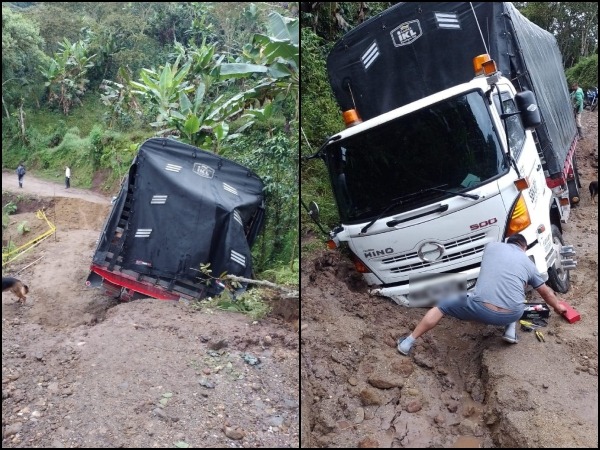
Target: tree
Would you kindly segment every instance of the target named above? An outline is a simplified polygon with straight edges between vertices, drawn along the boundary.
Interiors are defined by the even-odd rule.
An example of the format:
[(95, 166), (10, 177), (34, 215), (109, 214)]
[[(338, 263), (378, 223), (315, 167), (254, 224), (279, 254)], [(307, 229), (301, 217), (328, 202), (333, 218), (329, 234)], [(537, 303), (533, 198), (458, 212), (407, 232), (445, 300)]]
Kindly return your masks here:
[(8, 7), (2, 6), (2, 100), (4, 112), (7, 118), (10, 118), (9, 107), (13, 102), (19, 102), (25, 93), (22, 89), (32, 82), (36, 74), (36, 69), (46, 58), (42, 51), (43, 41), (39, 34), (39, 29), (34, 23), (22, 15), (14, 12)]

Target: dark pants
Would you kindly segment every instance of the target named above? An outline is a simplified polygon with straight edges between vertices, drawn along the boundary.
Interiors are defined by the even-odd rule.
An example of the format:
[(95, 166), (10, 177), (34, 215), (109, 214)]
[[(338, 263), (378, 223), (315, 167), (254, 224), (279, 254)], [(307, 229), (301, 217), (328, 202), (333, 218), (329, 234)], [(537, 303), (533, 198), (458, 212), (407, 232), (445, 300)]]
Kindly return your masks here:
[(19, 187), (22, 188), (23, 186), (23, 182), (24, 176), (18, 176)]
[(70, 177), (65, 177), (65, 182), (66, 188), (70, 188)]

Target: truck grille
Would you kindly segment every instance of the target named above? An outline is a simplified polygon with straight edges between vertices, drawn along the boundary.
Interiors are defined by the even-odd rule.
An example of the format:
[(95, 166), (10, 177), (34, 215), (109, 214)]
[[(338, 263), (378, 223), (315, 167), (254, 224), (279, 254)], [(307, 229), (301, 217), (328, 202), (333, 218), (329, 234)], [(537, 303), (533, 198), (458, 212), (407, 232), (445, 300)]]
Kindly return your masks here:
[[(488, 233), (484, 232), (460, 238), (439, 242), (444, 246), (445, 252), (444, 256), (438, 261), (430, 262), (424, 261), (419, 258), (418, 252), (411, 252), (380, 259), (381, 269), (394, 274), (404, 273), (426, 268), (435, 265), (442, 263), (446, 263), (472, 256), (482, 254), (485, 246), (490, 240)], [(472, 246), (475, 243), (479, 243), (479, 245)]]

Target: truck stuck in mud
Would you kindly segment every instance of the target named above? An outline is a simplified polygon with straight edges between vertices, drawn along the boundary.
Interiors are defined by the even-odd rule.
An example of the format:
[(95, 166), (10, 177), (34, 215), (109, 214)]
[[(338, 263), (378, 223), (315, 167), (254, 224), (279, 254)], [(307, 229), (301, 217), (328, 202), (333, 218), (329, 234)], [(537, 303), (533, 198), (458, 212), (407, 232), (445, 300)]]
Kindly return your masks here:
[(555, 38), (520, 14), (510, 3), (400, 3), (351, 30), (332, 48), (327, 65), (331, 86), (348, 128), (329, 138), (317, 153), (327, 166), (341, 221), (330, 233), (330, 247), (346, 244), (371, 293), (385, 296), (405, 306), (424, 306), (455, 289), (472, 289), (476, 282), (485, 245), (519, 232), (527, 238), (527, 254), (554, 290), (563, 294), (570, 289), (569, 271), (576, 267), (572, 246), (565, 245), (561, 226), (569, 220), (570, 208), (579, 201), (579, 182), (576, 162), (577, 132), (561, 57)]
[[(262, 227), (264, 215), (264, 185), (260, 178), (249, 169), (220, 156), (171, 139), (153, 137), (141, 145), (125, 179), (102, 231), (94, 254), (87, 285), (102, 287), (111, 295), (125, 300), (141, 297), (175, 300), (182, 298), (197, 299), (218, 293), (224, 288), (219, 279), (222, 273), (250, 278), (252, 272), (252, 255), (250, 249)], [(210, 276), (199, 269), (202, 264), (210, 268)]]

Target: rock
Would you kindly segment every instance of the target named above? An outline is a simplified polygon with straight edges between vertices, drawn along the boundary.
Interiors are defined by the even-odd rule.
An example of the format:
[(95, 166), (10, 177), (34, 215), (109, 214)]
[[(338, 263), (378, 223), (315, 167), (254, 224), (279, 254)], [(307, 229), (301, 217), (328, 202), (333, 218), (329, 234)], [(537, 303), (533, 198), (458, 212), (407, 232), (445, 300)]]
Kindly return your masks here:
[(4, 434), (3, 433), (4, 438), (6, 438), (15, 435), (21, 431), (22, 425), (20, 422), (16, 422), (5, 427)]
[(588, 373), (593, 376), (596, 376), (597, 374), (596, 370), (594, 368), (590, 367), (588, 370)]
[(223, 431), (228, 438), (235, 440), (242, 440), (245, 435), (245, 433), (239, 428), (225, 427)]
[(35, 360), (39, 361), (43, 361), (44, 358), (43, 353), (39, 352), (36, 352), (34, 355)]
[(374, 438), (370, 436), (363, 438), (358, 444), (358, 448), (378, 448), (379, 446), (379, 442)]
[(51, 448), (66, 448), (64, 444), (61, 441), (55, 440), (51, 443)]
[(281, 416), (272, 416), (266, 420), (267, 425), (274, 427), (281, 427), (284, 422), (284, 418)]
[(263, 339), (264, 345), (269, 346), (272, 344), (272, 337), (270, 335), (266, 335)]
[(449, 402), (447, 406), (448, 411), (452, 413), (454, 413), (458, 410), (458, 406), (459, 406), (457, 402)]
[(153, 414), (160, 419), (166, 421), (168, 420), (168, 416), (167, 415), (163, 410), (163, 409), (157, 407), (153, 410)]
[(9, 391), (7, 390), (2, 390), (2, 398), (3, 400), (9, 398), (11, 395)]
[(397, 360), (392, 363), (392, 367), (393, 371), (404, 377), (409, 377), (413, 373), (414, 369), (412, 360), (406, 359), (400, 359), (402, 360)]
[(439, 425), (443, 425), (445, 422), (445, 418), (440, 414), (439, 414), (434, 417), (434, 422)]
[(412, 400), (407, 404), (405, 408), (407, 412), (412, 413), (418, 412), (422, 409), (422, 405), (420, 401), (421, 400)]
[(213, 343), (210, 343), (208, 346), (209, 349), (215, 351), (220, 350), (228, 346), (228, 342), (224, 339), (222, 339), (218, 341)]
[(252, 366), (257, 365), (260, 363), (260, 359), (253, 355), (248, 353), (246, 353), (242, 355), (242, 356), (244, 360), (247, 364), (252, 365)]
[(462, 413), (465, 418), (470, 417), (477, 411), (473, 405), (469, 405), (463, 409), (463, 413)]
[(335, 351), (331, 353), (331, 358), (334, 362), (341, 363), (342, 359), (339, 354)]
[(213, 389), (215, 388), (215, 384), (209, 381), (205, 378), (204, 377), (199, 380), (199, 384), (204, 387), (208, 389)]
[(52, 383), (48, 383), (48, 388), (47, 386), (48, 391), (53, 392), (57, 392), (59, 388), (58, 382), (50, 382)]
[(416, 353), (414, 356), (414, 360), (415, 364), (419, 365), (419, 366), (431, 369), (434, 367), (434, 361), (427, 356), (425, 355), (427, 354)]
[(550, 386), (546, 383), (542, 383), (544, 384), (542, 385), (544, 389), (548, 389), (549, 387)]
[(375, 411), (374, 408), (368, 408), (364, 409), (364, 420), (371, 420), (373, 419), (375, 415)]
[(388, 389), (396, 387), (402, 387), (404, 384), (404, 380), (393, 375), (389, 374), (384, 374), (376, 373), (368, 377), (368, 382), (374, 387), (381, 389)]
[(348, 383), (353, 386), (356, 386), (358, 383), (357, 379), (353, 377), (351, 377), (348, 379)]
[(359, 397), (361, 401), (363, 406), (374, 405), (382, 405), (383, 401), (381, 394), (377, 391), (371, 388), (365, 388), (360, 392)]
[(353, 411), (352, 420), (355, 424), (359, 424), (363, 422), (365, 418), (365, 412), (363, 408), (362, 407), (358, 407)]
[(306, 330), (308, 328), (308, 324), (302, 324), (301, 327), (301, 331)]
[(409, 388), (406, 392), (407, 395), (412, 396), (418, 396), (420, 395), (420, 391), (418, 389), (414, 388)]
[(458, 429), (459, 433), (463, 435), (477, 436), (481, 436), (482, 432), (476, 423), (469, 419), (465, 419), (459, 423)]
[(211, 373), (211, 369), (209, 368), (205, 368), (201, 371), (206, 375), (210, 375)]

